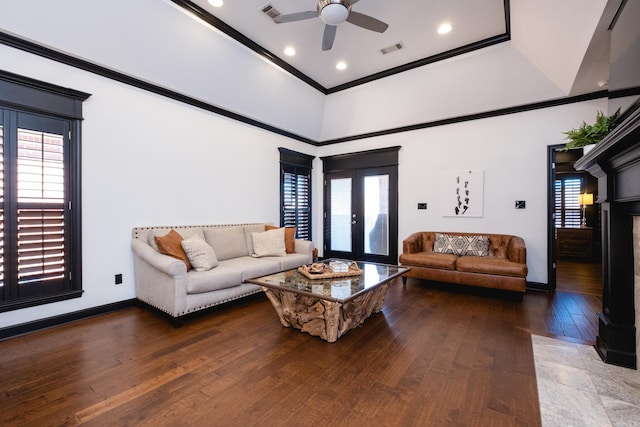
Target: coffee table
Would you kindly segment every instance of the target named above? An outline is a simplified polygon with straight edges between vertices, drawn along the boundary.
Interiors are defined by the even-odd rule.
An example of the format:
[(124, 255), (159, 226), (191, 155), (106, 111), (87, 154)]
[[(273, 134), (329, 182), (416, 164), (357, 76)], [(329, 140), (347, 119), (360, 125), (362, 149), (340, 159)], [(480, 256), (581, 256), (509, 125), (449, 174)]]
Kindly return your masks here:
[[(294, 269), (245, 281), (261, 286), (263, 290), (273, 305), (283, 326), (295, 328), (333, 343), (348, 331), (362, 324), (370, 315), (381, 311), (391, 280), (410, 270), (410, 268), (369, 262), (357, 262), (358, 266), (364, 272), (359, 276), (343, 277), (332, 279), (310, 279)], [(322, 261), (326, 263), (337, 260), (332, 259)]]

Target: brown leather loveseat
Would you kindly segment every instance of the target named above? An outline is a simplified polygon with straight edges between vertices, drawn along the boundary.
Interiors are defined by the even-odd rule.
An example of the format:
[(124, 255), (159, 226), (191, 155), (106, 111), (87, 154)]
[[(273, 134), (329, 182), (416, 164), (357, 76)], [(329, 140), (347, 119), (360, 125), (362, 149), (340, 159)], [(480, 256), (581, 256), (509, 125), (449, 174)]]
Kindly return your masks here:
[(514, 235), (423, 231), (412, 234), (403, 241), (403, 253), (399, 256), (400, 265), (412, 267), (403, 277), (406, 282), (406, 277), (519, 292), (524, 293), (526, 289), (527, 266), (526, 261), (526, 247), (523, 239)]

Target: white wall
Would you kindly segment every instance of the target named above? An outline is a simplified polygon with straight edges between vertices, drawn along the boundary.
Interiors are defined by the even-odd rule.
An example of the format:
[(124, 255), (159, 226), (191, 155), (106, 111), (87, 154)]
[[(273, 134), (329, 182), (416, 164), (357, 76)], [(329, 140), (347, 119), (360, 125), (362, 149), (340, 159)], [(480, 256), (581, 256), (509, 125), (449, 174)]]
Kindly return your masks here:
[[(230, 223), (264, 221), (279, 223), (279, 146), (313, 154), (314, 147), (90, 74), (0, 45), (0, 69), (93, 94), (83, 105), (82, 148), (83, 297), (0, 314), (0, 328), (119, 301), (135, 298), (132, 256), (130, 248), (131, 229), (135, 226), (156, 225)], [(124, 283), (116, 287), (113, 276), (118, 273), (123, 273)]]
[(252, 51), (189, 14), (169, 0), (111, 0), (103, 2), (80, 0), (24, 0), (18, 1), (0, 0), (0, 30), (125, 74), (158, 85), (314, 140), (319, 138), (320, 120), (324, 105), (324, 95), (264, 59)]
[[(420, 130), (323, 147), (318, 152), (318, 156), (324, 156), (400, 145), (399, 165), (399, 253), (402, 253), (402, 240), (415, 231), (462, 231), (521, 235), (527, 244), (528, 281), (547, 283), (547, 146), (565, 143), (563, 131), (579, 126), (582, 121), (594, 121), (597, 110), (606, 111), (607, 99), (592, 101)], [(482, 218), (442, 217), (441, 181), (443, 172), (458, 169), (484, 169), (484, 210)], [(315, 198), (314, 219), (314, 230), (322, 230), (322, 201)], [(314, 194), (322, 194), (321, 181), (321, 161), (314, 171)], [(515, 200), (526, 200), (526, 209), (517, 211), (514, 207)], [(417, 202), (427, 202), (428, 210), (417, 210)], [(322, 235), (315, 235), (316, 246), (322, 247)]]
[(429, 122), (564, 97), (564, 93), (523, 55), (509, 43), (502, 43), (494, 46), (378, 80), (327, 96), (322, 129), (322, 139), (325, 140)]

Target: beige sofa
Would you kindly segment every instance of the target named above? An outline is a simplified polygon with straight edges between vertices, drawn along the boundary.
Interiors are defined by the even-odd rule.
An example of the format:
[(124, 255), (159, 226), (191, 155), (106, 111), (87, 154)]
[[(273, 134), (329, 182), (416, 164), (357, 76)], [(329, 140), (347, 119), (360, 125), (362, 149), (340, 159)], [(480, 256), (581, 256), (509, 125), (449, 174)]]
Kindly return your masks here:
[[(256, 293), (261, 291), (260, 287), (252, 284), (244, 283), (245, 280), (301, 266), (312, 262), (313, 242), (296, 239), (292, 241), (293, 253), (280, 253), (276, 256), (267, 255), (256, 257), (254, 253), (253, 233), (260, 233), (261, 241), (264, 241), (265, 223), (242, 224), (182, 226), (138, 227), (133, 229), (131, 246), (133, 250), (136, 294), (137, 299), (172, 316), (174, 324), (179, 325), (181, 317), (187, 314)], [(155, 236), (166, 236), (171, 230), (175, 230), (184, 239), (204, 241), (212, 248), (218, 263), (215, 267), (203, 271), (187, 270), (187, 264), (181, 260), (159, 252)]]
[(526, 278), (528, 271), (526, 263), (526, 247), (523, 239), (514, 235), (449, 232), (438, 233), (429, 231), (415, 232), (403, 241), (403, 252), (399, 258), (400, 264), (412, 268), (403, 276), (428, 280), (497, 289), (516, 292), (522, 295), (526, 290)]

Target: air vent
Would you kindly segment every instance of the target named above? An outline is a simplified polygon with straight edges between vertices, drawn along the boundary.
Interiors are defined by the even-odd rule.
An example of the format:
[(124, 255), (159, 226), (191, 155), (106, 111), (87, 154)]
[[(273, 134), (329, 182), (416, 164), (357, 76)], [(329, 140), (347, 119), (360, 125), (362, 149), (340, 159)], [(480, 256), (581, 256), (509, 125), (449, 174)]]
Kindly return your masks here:
[(269, 4), (268, 4), (261, 9), (262, 13), (263, 13), (272, 19), (280, 15), (280, 12), (275, 9), (274, 7)]
[(397, 43), (379, 50), (384, 55), (388, 54), (393, 52), (404, 48), (405, 46), (401, 43)]

